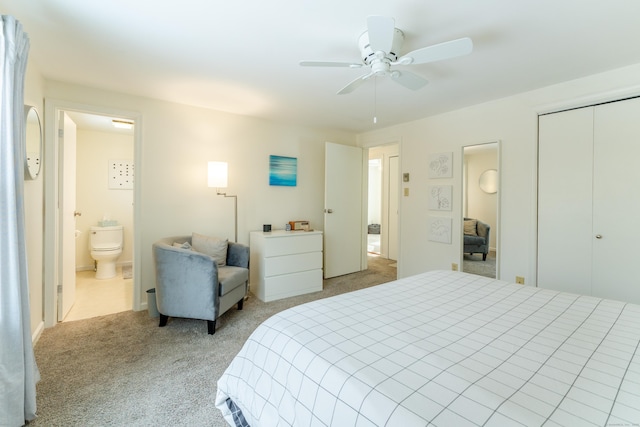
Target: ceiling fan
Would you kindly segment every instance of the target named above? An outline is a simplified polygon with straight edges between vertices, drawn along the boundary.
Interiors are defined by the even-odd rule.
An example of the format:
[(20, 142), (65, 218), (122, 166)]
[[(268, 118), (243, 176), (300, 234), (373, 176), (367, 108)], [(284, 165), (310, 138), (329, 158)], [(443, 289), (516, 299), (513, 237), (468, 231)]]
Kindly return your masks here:
[(337, 67), (347, 67), (352, 68), (369, 67), (371, 71), (352, 81), (340, 90), (337, 94), (349, 94), (370, 78), (378, 76), (389, 76), (394, 81), (411, 90), (417, 90), (429, 83), (424, 77), (406, 70), (392, 68), (399, 65), (421, 64), (438, 61), (468, 54), (473, 50), (473, 44), (471, 38), (462, 38), (418, 49), (399, 57), (399, 52), (404, 40), (404, 34), (400, 29), (396, 28), (394, 19), (382, 16), (368, 16), (367, 21), (367, 30), (359, 38), (358, 43), (362, 58), (362, 62), (310, 61), (300, 61), (300, 66)]

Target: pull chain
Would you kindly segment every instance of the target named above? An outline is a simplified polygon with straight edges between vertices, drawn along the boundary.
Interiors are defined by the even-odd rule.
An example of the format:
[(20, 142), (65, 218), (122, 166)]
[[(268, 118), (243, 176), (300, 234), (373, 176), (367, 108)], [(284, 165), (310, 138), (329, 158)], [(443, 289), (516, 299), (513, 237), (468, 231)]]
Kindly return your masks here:
[(374, 112), (373, 123), (376, 124), (377, 124), (377, 76), (375, 76), (374, 79)]

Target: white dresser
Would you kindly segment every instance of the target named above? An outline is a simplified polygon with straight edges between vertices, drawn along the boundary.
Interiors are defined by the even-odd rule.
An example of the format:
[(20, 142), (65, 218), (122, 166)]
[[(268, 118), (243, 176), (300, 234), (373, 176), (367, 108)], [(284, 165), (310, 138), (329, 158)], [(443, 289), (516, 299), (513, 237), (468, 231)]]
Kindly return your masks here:
[(323, 246), (322, 231), (290, 231), (278, 230), (270, 232), (255, 231), (250, 233), (250, 290), (261, 300), (267, 302), (288, 297), (319, 291), (323, 289), (323, 275), (322, 271), (323, 261)]

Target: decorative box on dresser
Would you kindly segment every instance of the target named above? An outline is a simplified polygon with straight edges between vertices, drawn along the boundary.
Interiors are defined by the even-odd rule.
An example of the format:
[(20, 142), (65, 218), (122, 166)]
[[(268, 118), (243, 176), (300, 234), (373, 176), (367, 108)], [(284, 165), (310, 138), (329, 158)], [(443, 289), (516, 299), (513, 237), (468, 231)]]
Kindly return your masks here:
[(250, 290), (261, 300), (267, 302), (288, 297), (314, 292), (321, 291), (323, 286), (323, 275), (322, 271), (323, 261), (323, 244), (322, 231), (291, 231), (277, 230), (270, 232), (254, 231), (250, 233)]

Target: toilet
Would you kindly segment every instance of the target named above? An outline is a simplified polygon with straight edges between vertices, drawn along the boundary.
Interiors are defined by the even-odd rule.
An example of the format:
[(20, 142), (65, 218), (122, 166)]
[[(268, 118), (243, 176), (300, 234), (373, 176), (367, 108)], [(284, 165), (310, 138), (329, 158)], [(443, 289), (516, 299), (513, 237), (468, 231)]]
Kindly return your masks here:
[(123, 244), (123, 225), (116, 225), (114, 226), (94, 226), (90, 227), (90, 253), (92, 258), (97, 262), (96, 279), (109, 279), (116, 276), (116, 261), (122, 252)]

